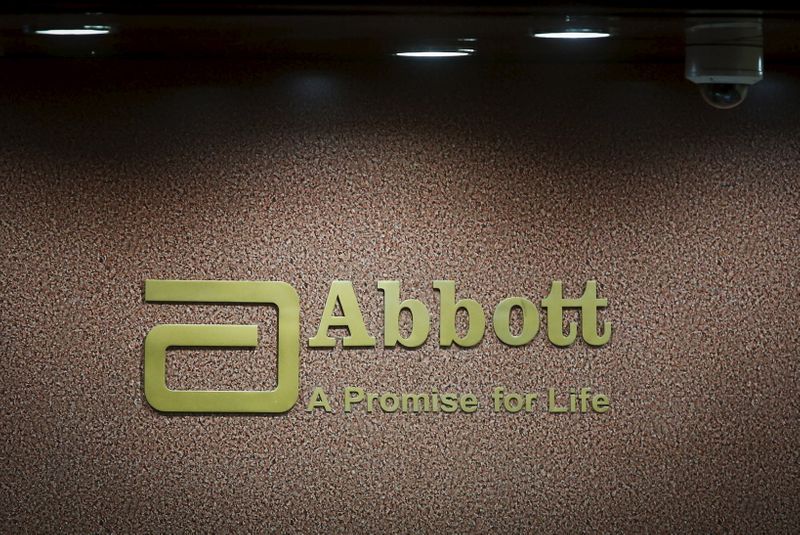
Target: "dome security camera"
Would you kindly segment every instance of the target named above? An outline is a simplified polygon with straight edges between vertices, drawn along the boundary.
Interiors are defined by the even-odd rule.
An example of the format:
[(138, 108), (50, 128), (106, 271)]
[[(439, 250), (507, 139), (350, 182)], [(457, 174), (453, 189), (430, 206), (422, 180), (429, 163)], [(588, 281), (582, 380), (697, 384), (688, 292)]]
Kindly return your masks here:
[(740, 19), (731, 21), (690, 21), (686, 31), (686, 78), (696, 84), (704, 100), (710, 105), (719, 109), (728, 109), (736, 107), (744, 101), (748, 93), (749, 87), (763, 79), (763, 33), (760, 19)]
[(744, 101), (748, 92), (749, 85), (745, 83), (703, 83), (698, 85), (699, 91), (705, 102), (714, 107), (720, 109), (728, 109), (736, 107)]

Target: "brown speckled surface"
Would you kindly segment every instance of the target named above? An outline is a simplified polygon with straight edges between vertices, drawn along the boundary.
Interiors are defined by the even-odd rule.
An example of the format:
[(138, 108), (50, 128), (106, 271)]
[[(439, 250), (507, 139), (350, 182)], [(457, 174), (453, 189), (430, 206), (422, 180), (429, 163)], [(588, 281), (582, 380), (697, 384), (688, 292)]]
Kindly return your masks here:
[[(1, 517), (3, 531), (414, 532), (604, 531), (791, 532), (800, 523), (798, 385), (800, 229), (800, 87), (797, 70), (773, 71), (742, 108), (724, 113), (707, 108), (681, 75), (681, 66), (485, 64), (393, 65), (109, 61), (96, 63), (6, 60), (0, 98), (0, 255)], [(434, 334), (420, 350), (308, 350), (301, 351), (301, 399), (318, 385), (337, 393), (345, 384), (392, 391), (450, 390), (487, 395), (495, 384), (522, 391), (588, 385), (611, 395), (614, 410), (607, 415), (476, 414), (307, 414), (299, 406), (284, 416), (167, 416), (151, 410), (142, 396), (142, 342), (149, 328), (161, 322), (255, 322), (274, 333), (274, 311), (268, 308), (143, 304), (145, 278), (286, 280), (301, 294), (302, 342), (313, 336), (331, 279), (354, 280), (370, 332), (382, 339), (382, 297), (374, 282), (385, 277), (403, 280), (403, 297), (418, 297), (436, 311), (432, 279), (454, 278), (460, 296), (477, 298), (487, 310), (511, 294), (541, 299), (553, 279), (562, 279), (570, 296), (596, 277), (615, 331), (612, 343), (598, 349), (553, 347), (542, 333), (525, 348), (506, 348), (491, 334), (474, 350), (439, 349)], [(268, 388), (275, 380), (270, 336), (258, 351), (169, 353), (169, 385), (199, 388)]]

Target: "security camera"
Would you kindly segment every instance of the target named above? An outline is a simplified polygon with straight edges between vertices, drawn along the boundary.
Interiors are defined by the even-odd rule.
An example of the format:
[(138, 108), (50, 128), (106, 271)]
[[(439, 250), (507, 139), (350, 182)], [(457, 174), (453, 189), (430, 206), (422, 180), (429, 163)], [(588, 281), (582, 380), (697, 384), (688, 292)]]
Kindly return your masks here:
[(690, 20), (686, 30), (686, 78), (696, 84), (704, 100), (710, 105), (719, 109), (728, 109), (736, 107), (744, 101), (748, 93), (749, 87), (763, 79), (763, 37), (761, 19), (740, 19), (728, 21), (718, 21)]
[(747, 95), (749, 85), (745, 83), (700, 83), (698, 86), (699, 91), (705, 102), (714, 107), (720, 109), (728, 109), (736, 107), (744, 101)]

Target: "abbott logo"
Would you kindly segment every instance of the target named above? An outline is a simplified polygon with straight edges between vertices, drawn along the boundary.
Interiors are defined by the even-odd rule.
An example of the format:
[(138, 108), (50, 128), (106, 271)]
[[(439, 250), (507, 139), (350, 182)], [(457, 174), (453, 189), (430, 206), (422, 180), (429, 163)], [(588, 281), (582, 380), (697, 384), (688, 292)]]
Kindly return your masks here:
[[(299, 299), (295, 289), (285, 282), (269, 281), (228, 281), (146, 280), (145, 287), (145, 302), (255, 304), (273, 304), (278, 309), (278, 382), (274, 391), (175, 391), (167, 388), (165, 370), (166, 352), (169, 347), (258, 347), (258, 329), (257, 325), (169, 324), (155, 326), (145, 339), (145, 393), (147, 401), (155, 409), (168, 412), (273, 413), (290, 411), (299, 398)], [(567, 348), (580, 339), (590, 346), (603, 346), (611, 340), (612, 324), (598, 317), (598, 311), (608, 306), (608, 300), (597, 296), (597, 280), (587, 281), (580, 299), (564, 297), (562, 281), (554, 280), (547, 295), (539, 303), (547, 312), (547, 339), (557, 347)], [(368, 332), (352, 282), (335, 280), (332, 284), (315, 335), (307, 341), (310, 348), (335, 348), (341, 340), (341, 348), (376, 347), (378, 340)], [(474, 348), (484, 339), (488, 325), (482, 304), (472, 298), (458, 298), (455, 280), (435, 280), (431, 285), (439, 294), (438, 341), (440, 347)], [(427, 342), (431, 332), (431, 315), (427, 306), (418, 299), (402, 300), (400, 282), (396, 280), (377, 280), (376, 288), (384, 294), (384, 323), (383, 344), (384, 348), (417, 348)], [(525, 347), (534, 340), (540, 329), (540, 313), (535, 303), (523, 297), (509, 297), (499, 302), (493, 311), (491, 328), (502, 343), (510, 347)], [(411, 330), (407, 335), (400, 331), (401, 314), (405, 311), (410, 316)], [(567, 320), (564, 313), (571, 309), (580, 312), (580, 322)], [(466, 329), (457, 329), (457, 314), (464, 312)], [(347, 336), (333, 337), (328, 331), (335, 329), (347, 329)], [(512, 313), (519, 311), (521, 325), (512, 328)], [(336, 314), (337, 305), (342, 314)]]
[(299, 298), (294, 288), (285, 282), (265, 281), (146, 280), (145, 285), (145, 302), (182, 303), (270, 304), (276, 306), (278, 313), (277, 363), (277, 387), (270, 391), (203, 391), (169, 390), (166, 385), (166, 350), (171, 347), (258, 347), (258, 325), (172, 324), (158, 325), (151, 329), (145, 340), (144, 385), (147, 402), (157, 410), (167, 412), (208, 412), (277, 413), (289, 411), (297, 401), (299, 393)]

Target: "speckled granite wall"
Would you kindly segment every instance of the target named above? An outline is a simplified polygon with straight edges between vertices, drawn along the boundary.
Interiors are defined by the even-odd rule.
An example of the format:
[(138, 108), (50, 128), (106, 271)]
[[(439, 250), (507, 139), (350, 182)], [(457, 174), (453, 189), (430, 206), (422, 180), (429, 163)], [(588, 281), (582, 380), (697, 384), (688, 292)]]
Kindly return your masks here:
[[(8, 61), (0, 90), (0, 274), (1, 425), (0, 514), (3, 531), (250, 531), (461, 532), (556, 531), (791, 532), (800, 523), (798, 387), (800, 228), (800, 72), (774, 68), (741, 109), (722, 113), (706, 107), (681, 75), (681, 65), (323, 64)], [(305, 413), (300, 405), (285, 416), (170, 416), (154, 412), (142, 397), (143, 338), (151, 327), (161, 322), (255, 322), (274, 333), (274, 311), (268, 308), (144, 304), (145, 278), (284, 280), (296, 287), (302, 299), (301, 400), (319, 385), (335, 393), (346, 385), (392, 391), (448, 390), (486, 395), (495, 384), (522, 391), (587, 385), (610, 394), (614, 410), (605, 415), (494, 414)], [(570, 296), (596, 277), (615, 331), (611, 344), (557, 349), (541, 334), (526, 348), (506, 348), (491, 334), (474, 350), (439, 349), (434, 333), (420, 350), (309, 350), (304, 342), (314, 334), (331, 279), (353, 280), (371, 333), (382, 334), (382, 296), (374, 285), (381, 278), (402, 279), (404, 297), (418, 297), (436, 311), (432, 279), (454, 278), (460, 296), (477, 298), (487, 310), (509, 294), (542, 299), (552, 279), (562, 279)], [(170, 352), (169, 381), (174, 388), (268, 388), (275, 380), (270, 336), (258, 351)]]

